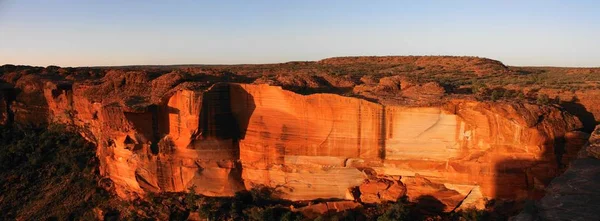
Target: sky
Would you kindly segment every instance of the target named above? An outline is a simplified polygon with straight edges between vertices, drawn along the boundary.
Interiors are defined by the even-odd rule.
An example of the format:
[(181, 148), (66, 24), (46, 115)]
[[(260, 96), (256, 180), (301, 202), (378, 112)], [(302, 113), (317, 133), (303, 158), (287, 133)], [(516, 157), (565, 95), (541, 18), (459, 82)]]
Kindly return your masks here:
[(160, 64), (215, 64), (270, 63), (315, 60), (337, 56), (432, 55), (478, 56), (499, 60), (508, 65), (525, 66), (573, 66), (600, 67), (600, 1), (556, 1), (550, 0), (510, 1), (446, 1), (404, 1), (400, 0), (344, 1), (308, 0), (301, 1), (231, 0), (212, 1), (100, 0), (0, 0), (0, 63), (35, 65), (88, 66)]

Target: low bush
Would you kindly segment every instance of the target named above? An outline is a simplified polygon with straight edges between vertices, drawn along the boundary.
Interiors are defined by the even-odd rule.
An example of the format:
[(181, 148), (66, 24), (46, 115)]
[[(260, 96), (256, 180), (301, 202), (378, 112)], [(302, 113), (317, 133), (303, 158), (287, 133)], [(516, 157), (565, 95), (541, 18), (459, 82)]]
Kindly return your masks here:
[(405, 204), (404, 202), (396, 202), (395, 204), (391, 205), (391, 207), (386, 210), (382, 215), (377, 218), (377, 221), (396, 221), (409, 220), (409, 216), (410, 210)]

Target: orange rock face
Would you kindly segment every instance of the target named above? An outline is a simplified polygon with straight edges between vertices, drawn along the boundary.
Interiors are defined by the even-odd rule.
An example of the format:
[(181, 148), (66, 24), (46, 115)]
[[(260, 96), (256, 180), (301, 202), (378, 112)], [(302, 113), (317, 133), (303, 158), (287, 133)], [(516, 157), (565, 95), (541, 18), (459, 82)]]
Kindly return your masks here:
[(106, 121), (105, 126), (115, 120), (122, 122), (127, 126), (107, 139), (106, 143), (99, 147), (98, 155), (103, 163), (104, 173), (111, 178), (123, 195), (148, 191), (185, 191), (192, 186), (200, 193), (211, 196), (227, 196), (244, 189), (239, 161), (239, 150), (237, 144), (237, 127), (231, 113), (229, 103), (222, 103), (220, 99), (228, 94), (229, 86), (221, 86), (217, 85), (202, 94), (188, 90), (175, 91), (162, 105), (148, 107), (148, 111), (140, 112), (127, 112), (117, 107), (101, 115), (99, 121)]
[(402, 182), (389, 180), (385, 179), (379, 179), (377, 180), (367, 180), (359, 186), (360, 196), (361, 202), (366, 203), (379, 203), (388, 201), (391, 202), (395, 202), (402, 198), (406, 193), (406, 188)]
[[(194, 188), (197, 193), (213, 196), (231, 196), (237, 191), (262, 186), (274, 188), (279, 197), (292, 200), (308, 200), (322, 198), (358, 200), (352, 190), (358, 188), (362, 202), (392, 201), (406, 194), (410, 199), (417, 200), (424, 195), (439, 198), (446, 209), (454, 209), (465, 197), (473, 206), (485, 198), (521, 199), (532, 196), (543, 189), (557, 172), (558, 163), (579, 137), (570, 132), (582, 126), (578, 119), (555, 107), (529, 104), (493, 103), (454, 99), (437, 106), (413, 107), (375, 103), (361, 99), (331, 94), (301, 95), (275, 86), (252, 84), (219, 83), (209, 87), (200, 83), (178, 84), (186, 77), (178, 73), (171, 73), (154, 79), (150, 74), (110, 73), (111, 81), (105, 81), (100, 85), (64, 83), (23, 78), (16, 84), (23, 91), (10, 106), (16, 122), (59, 122), (76, 125), (84, 136), (98, 145), (97, 155), (100, 160), (102, 174), (112, 180), (119, 196), (132, 197), (148, 192), (183, 191)], [(420, 86), (412, 86), (415, 90), (428, 89), (433, 97), (443, 95), (443, 89), (437, 85), (428, 84)], [(7, 103), (5, 97), (0, 97), (0, 108)], [(365, 180), (382, 180), (367, 185)], [(91, 95), (90, 91), (103, 91)]]
[[(247, 188), (259, 184), (281, 189), (282, 197), (290, 199), (341, 198), (349, 199), (348, 188), (360, 185), (365, 178), (364, 168), (375, 170), (377, 176), (395, 176), (409, 178), (419, 174), (429, 180), (457, 193), (457, 199), (462, 199), (474, 188), (480, 188), (484, 197), (503, 198), (523, 198), (528, 196), (531, 189), (542, 190), (544, 185), (556, 174), (555, 151), (554, 146), (565, 145), (565, 133), (582, 126), (577, 119), (554, 108), (519, 104), (493, 104), (456, 100), (442, 107), (412, 108), (396, 106), (383, 106), (358, 99), (325, 94), (304, 96), (265, 85), (241, 85), (247, 99), (244, 104), (254, 107), (244, 137), (240, 142), (240, 158), (243, 169), (242, 175)], [(413, 187), (407, 185), (409, 196)]]
[(546, 195), (536, 203), (536, 209), (533, 213), (531, 210), (524, 210), (518, 215), (510, 220), (570, 220), (574, 219), (581, 220), (600, 220), (600, 214), (597, 209), (600, 208), (600, 194), (597, 192), (600, 187), (600, 156), (597, 151), (600, 146), (600, 126), (597, 126), (589, 138), (589, 142), (579, 152), (577, 158), (573, 160), (564, 173), (552, 180), (546, 190)]
[[(180, 91), (171, 96), (164, 107), (158, 107), (155, 113), (131, 113), (106, 110), (105, 118), (127, 123), (133, 133), (121, 133), (107, 153), (99, 152), (100, 157), (105, 157), (106, 173), (125, 191), (182, 191), (195, 184), (197, 192), (211, 195), (229, 195), (238, 190), (263, 185), (277, 189), (281, 197), (293, 200), (324, 198), (352, 199), (348, 189), (361, 185), (368, 176), (363, 169), (369, 168), (375, 171), (376, 176), (395, 176), (409, 179), (419, 174), (439, 190), (413, 193), (420, 185), (407, 185), (409, 196), (430, 194), (445, 197), (450, 191), (456, 200), (448, 203), (448, 207), (454, 206), (474, 188), (478, 186), (485, 197), (504, 198), (526, 198), (530, 189), (540, 189), (554, 176), (555, 166), (552, 148), (567, 132), (580, 126), (576, 119), (556, 109), (534, 105), (492, 104), (464, 101), (454, 101), (442, 107), (412, 108), (396, 106), (384, 106), (358, 99), (326, 94), (304, 96), (268, 85), (216, 85), (204, 93), (201, 99), (191, 91)], [(156, 153), (152, 149), (152, 131), (144, 132), (144, 128), (152, 128), (154, 117), (158, 122), (158, 129), (161, 134)]]

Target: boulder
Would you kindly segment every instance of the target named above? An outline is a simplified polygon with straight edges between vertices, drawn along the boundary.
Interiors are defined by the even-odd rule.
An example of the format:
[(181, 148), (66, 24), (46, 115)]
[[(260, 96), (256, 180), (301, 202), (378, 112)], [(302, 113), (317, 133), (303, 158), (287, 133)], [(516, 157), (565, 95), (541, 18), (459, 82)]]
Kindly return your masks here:
[(365, 182), (359, 186), (360, 196), (361, 202), (366, 203), (394, 202), (404, 196), (406, 192), (406, 188), (401, 182), (387, 179), (383, 178), (373, 179), (365, 180)]

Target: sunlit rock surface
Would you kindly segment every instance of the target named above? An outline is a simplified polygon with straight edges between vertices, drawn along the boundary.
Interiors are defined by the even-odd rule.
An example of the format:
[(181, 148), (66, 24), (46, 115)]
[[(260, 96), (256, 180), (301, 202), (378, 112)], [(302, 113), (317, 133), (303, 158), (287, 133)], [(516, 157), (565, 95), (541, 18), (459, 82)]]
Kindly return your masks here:
[(365, 177), (365, 168), (375, 171), (376, 175), (410, 177), (416, 174), (465, 194), (472, 188), (479, 187), (485, 196), (505, 198), (526, 197), (530, 189), (542, 188), (556, 173), (556, 165), (553, 148), (556, 142), (564, 146), (564, 134), (580, 126), (578, 120), (565, 113), (553, 108), (534, 105), (492, 104), (467, 101), (453, 101), (441, 107), (415, 107), (383, 106), (357, 99), (325, 94), (304, 96), (265, 85), (240, 85), (249, 95), (254, 107), (245, 136), (240, 142), (240, 158), (244, 168), (243, 175), (246, 185), (259, 184), (281, 188), (287, 197), (294, 199), (306, 199), (322, 197), (344, 198), (348, 187), (360, 184)]
[[(273, 187), (279, 197), (294, 200), (330, 198), (375, 202), (390, 201), (395, 197), (406, 194), (413, 201), (428, 196), (439, 199), (446, 210), (454, 210), (465, 198), (473, 205), (479, 205), (484, 198), (520, 199), (537, 196), (558, 172), (558, 162), (564, 163), (581, 138), (574, 131), (582, 126), (578, 119), (556, 107), (528, 104), (451, 99), (438, 105), (422, 106), (383, 105), (362, 99), (331, 94), (301, 95), (278, 87), (262, 84), (210, 83), (198, 79), (185, 83), (186, 75), (175, 72), (156, 77), (149, 73), (110, 72), (100, 84), (63, 82), (23, 77), (14, 84), (21, 92), (8, 102), (9, 90), (3, 90), (0, 106), (11, 110), (12, 120), (21, 123), (39, 123), (58, 122), (76, 125), (84, 136), (97, 144), (102, 174), (111, 179), (118, 194), (126, 198), (150, 192), (186, 191), (192, 187), (199, 193), (212, 196), (232, 196), (236, 191), (261, 186)], [(363, 183), (368, 180), (382, 180), (382, 187), (366, 188)], [(435, 97), (444, 91), (437, 85), (425, 85), (434, 92), (427, 94)], [(9, 112), (2, 112), (2, 121), (8, 121)]]
[(418, 174), (432, 184), (433, 190), (422, 190), (422, 185), (407, 185), (408, 196), (431, 195), (446, 198), (449, 192), (455, 200), (446, 203), (449, 208), (453, 207), (474, 188), (479, 188), (484, 197), (505, 198), (526, 198), (530, 190), (541, 189), (556, 173), (553, 147), (567, 132), (577, 128), (579, 123), (575, 118), (554, 108), (533, 105), (493, 104), (457, 100), (440, 107), (418, 107), (384, 106), (359, 99), (329, 94), (300, 95), (277, 87), (265, 85), (219, 84), (205, 91), (178, 90), (158, 105), (150, 105), (141, 110), (133, 110), (114, 104), (99, 106), (96, 114), (102, 131), (92, 132), (101, 143), (98, 154), (103, 163), (103, 170), (115, 183), (121, 193), (152, 191), (184, 191), (193, 185), (199, 193), (210, 195), (230, 195), (241, 189), (262, 185), (277, 189), (281, 197), (294, 200), (325, 198), (352, 199), (349, 189), (362, 184), (369, 176), (384, 177), (394, 176), (409, 180)]

